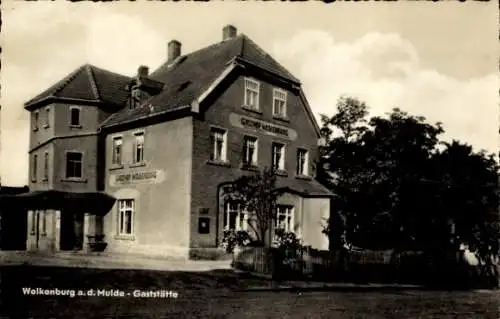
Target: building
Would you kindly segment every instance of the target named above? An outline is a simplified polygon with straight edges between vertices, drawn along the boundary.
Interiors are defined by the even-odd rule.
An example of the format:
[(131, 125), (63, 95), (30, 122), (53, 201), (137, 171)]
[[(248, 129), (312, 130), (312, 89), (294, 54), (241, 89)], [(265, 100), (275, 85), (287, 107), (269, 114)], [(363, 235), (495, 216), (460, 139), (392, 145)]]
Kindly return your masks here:
[[(26, 250), (27, 226), (27, 218), (26, 211), (24, 211), (20, 205), (4, 205), (6, 204), (0, 206), (0, 250)], [(2, 186), (0, 183), (0, 199), (15, 196), (29, 192), (28, 186), (20, 187), (16, 187)]]
[(24, 105), (31, 114), (30, 157), (30, 192), (23, 197), (29, 202), (27, 248), (31, 250), (83, 250), (104, 240), (106, 252), (116, 253), (187, 257), (191, 250), (217, 248), (225, 228), (245, 229), (245, 214), (236, 207), (221, 200), (220, 188), (223, 184), (267, 166), (275, 166), (279, 175), (278, 186), (288, 191), (280, 199), (278, 227), (298, 233), (305, 243), (316, 248), (328, 249), (328, 240), (321, 232), (323, 222), (329, 215), (331, 193), (314, 179), (319, 136), (319, 129), (298, 80), (250, 39), (229, 25), (223, 28), (222, 41), (183, 56), (181, 42), (174, 40), (168, 43), (165, 63), (152, 73), (146, 66), (139, 67), (136, 77), (126, 77), (86, 64)]

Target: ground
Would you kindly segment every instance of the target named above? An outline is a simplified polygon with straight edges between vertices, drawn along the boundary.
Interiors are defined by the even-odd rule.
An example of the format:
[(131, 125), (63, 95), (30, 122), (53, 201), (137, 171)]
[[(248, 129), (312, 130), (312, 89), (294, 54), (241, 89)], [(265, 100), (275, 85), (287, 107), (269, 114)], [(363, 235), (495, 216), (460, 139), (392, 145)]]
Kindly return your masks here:
[[(218, 270), (198, 272), (70, 268), (17, 265), (1, 267), (2, 306), (0, 318), (113, 318), (371, 318), (487, 318), (496, 319), (500, 317), (500, 295), (498, 291), (466, 291), (450, 292), (444, 291), (355, 289), (325, 289), (321, 291), (296, 289), (285, 291), (278, 289), (252, 289), (277, 286), (264, 279), (255, 278), (228, 270)], [(23, 296), (22, 287), (72, 289), (86, 291), (90, 289), (110, 289), (121, 290), (132, 295), (121, 297), (97, 297)], [(136, 288), (143, 291), (156, 290), (168, 290), (178, 293), (177, 298), (135, 298), (132, 293)]]

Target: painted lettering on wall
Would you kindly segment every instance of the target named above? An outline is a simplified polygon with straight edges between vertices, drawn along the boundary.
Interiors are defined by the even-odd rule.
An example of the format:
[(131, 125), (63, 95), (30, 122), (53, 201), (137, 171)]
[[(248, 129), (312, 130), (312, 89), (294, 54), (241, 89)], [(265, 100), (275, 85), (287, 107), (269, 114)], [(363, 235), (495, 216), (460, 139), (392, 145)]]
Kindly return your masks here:
[(144, 184), (153, 183), (158, 183), (164, 180), (164, 172), (160, 170), (152, 170), (150, 171), (143, 171), (114, 174), (110, 176), (110, 184), (111, 186), (131, 184), (139, 184), (146, 183)]
[(293, 140), (297, 139), (297, 134), (295, 130), (284, 126), (278, 125), (264, 121), (248, 117), (234, 113), (229, 115), (229, 120), (232, 125), (236, 127), (250, 129), (269, 135), (277, 136)]
[(275, 126), (270, 124), (255, 120), (251, 119), (243, 118), (243, 116), (240, 120), (241, 124), (245, 127), (251, 127), (251, 128), (264, 130), (269, 132), (285, 136), (288, 136), (288, 129)]

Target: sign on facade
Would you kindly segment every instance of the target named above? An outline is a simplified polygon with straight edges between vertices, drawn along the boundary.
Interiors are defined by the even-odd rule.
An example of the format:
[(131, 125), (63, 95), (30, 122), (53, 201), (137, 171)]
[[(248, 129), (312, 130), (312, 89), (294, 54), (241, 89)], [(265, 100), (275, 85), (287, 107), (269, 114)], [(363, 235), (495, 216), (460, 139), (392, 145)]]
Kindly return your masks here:
[(113, 186), (133, 184), (151, 184), (158, 183), (164, 180), (164, 172), (161, 170), (153, 170), (149, 171), (144, 171), (132, 172), (117, 174), (112, 174), (110, 177), (110, 185)]
[(286, 138), (294, 141), (297, 137), (297, 132), (290, 128), (249, 117), (233, 113), (229, 115), (229, 120), (232, 125), (236, 127), (250, 129), (262, 133), (278, 137)]

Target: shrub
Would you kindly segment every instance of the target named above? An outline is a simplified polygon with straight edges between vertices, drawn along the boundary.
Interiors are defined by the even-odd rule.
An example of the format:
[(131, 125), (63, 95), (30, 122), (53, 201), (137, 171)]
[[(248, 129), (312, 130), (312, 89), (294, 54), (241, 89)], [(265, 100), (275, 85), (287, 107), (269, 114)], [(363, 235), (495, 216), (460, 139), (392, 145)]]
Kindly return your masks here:
[(239, 230), (240, 231), (230, 230), (225, 230), (223, 234), (223, 238), (221, 243), (221, 247), (226, 250), (227, 253), (232, 253), (236, 247), (241, 247), (251, 245), (255, 243), (252, 238), (247, 231)]

